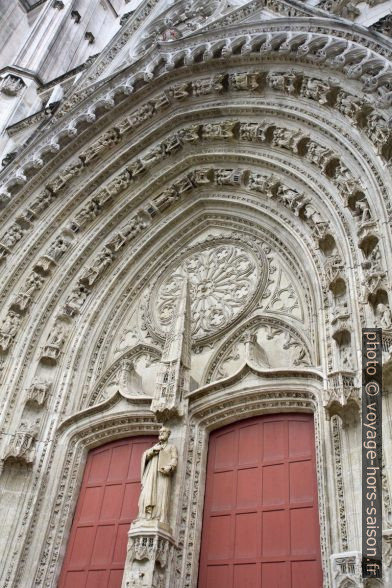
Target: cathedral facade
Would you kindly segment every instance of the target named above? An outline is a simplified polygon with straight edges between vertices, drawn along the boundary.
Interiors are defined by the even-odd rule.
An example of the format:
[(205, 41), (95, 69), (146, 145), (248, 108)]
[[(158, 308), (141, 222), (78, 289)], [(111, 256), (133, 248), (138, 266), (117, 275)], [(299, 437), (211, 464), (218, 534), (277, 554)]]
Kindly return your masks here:
[[(1, 0), (0, 5), (0, 297), (0, 510), (0, 587), (5, 588), (338, 588), (392, 586), (392, 232), (392, 127), (391, 0), (293, 0)], [(361, 333), (364, 326), (383, 329), (383, 579), (365, 579), (361, 567)]]

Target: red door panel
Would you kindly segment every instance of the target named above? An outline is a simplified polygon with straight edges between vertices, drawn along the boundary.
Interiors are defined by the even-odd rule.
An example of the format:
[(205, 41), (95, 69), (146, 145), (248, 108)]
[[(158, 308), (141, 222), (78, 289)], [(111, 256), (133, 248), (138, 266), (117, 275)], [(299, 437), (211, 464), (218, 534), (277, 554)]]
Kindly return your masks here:
[(238, 422), (213, 432), (210, 437), (199, 574), (199, 588), (321, 588), (322, 584), (315, 456), (313, 416), (306, 414), (281, 414), (262, 416)]
[(142, 436), (130, 438), (107, 444), (91, 451), (88, 456), (79, 497), (71, 530), (58, 588), (120, 588), (121, 584), (126, 554), (127, 536), (130, 524), (137, 514), (140, 485), (140, 467), (142, 453), (156, 441), (155, 437)]

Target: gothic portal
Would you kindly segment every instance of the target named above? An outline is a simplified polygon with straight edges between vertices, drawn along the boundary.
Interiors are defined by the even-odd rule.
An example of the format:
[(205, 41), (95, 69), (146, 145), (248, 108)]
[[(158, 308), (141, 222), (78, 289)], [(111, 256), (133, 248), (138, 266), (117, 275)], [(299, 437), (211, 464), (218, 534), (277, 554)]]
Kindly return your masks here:
[[(1, 588), (341, 588), (392, 585), (391, 298), (392, 253), (391, 0), (248, 0), (39, 0), (0, 0), (0, 350), (1, 422), (0, 450)], [(383, 328), (383, 508), (384, 582), (366, 583), (361, 572), (361, 495), (360, 408), (361, 328)]]

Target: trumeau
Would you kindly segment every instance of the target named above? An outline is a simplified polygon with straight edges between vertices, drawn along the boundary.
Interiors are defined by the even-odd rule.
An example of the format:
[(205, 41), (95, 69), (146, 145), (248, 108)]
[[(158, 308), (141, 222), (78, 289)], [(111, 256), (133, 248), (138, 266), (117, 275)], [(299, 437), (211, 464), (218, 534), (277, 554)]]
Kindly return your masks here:
[(200, 544), (208, 434), (212, 430), (242, 418), (278, 411), (314, 413), (320, 531), (324, 588), (365, 587), (360, 568), (360, 454), (358, 445), (360, 404), (360, 340), (362, 326), (383, 327), (384, 403), (383, 531), (385, 542), (385, 586), (391, 585), (392, 489), (391, 383), (392, 315), (391, 87), (392, 77), (389, 14), (392, 2), (298, 2), (294, 0), (253, 0), (244, 3), (146, 0), (139, 2), (42, 2), (33, 7), (15, 0), (1, 10), (0, 139), (3, 167), (0, 176), (0, 369), (1, 399), (0, 480), (4, 532), (0, 535), (1, 587), (57, 586), (87, 452), (93, 447), (131, 435), (156, 434), (165, 422), (171, 430), (170, 441), (178, 452), (178, 463), (171, 479), (171, 500), (166, 528), (135, 526), (125, 575), (132, 578), (147, 536), (155, 547), (148, 552), (150, 586), (196, 588)]

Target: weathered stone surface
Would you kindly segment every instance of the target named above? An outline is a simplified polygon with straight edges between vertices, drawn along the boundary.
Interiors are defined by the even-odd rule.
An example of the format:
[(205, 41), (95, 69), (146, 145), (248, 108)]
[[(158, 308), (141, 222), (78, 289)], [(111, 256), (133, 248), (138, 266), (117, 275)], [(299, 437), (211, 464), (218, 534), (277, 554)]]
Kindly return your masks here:
[(359, 564), (361, 482), (359, 432), (361, 327), (376, 326), (383, 328), (385, 399), (383, 490), (386, 586), (391, 581), (392, 477), (391, 396), (392, 302), (391, 105), (390, 2), (255, 0), (226, 4), (213, 0), (169, 3), (165, 0), (136, 0), (131, 3), (81, 0), (76, 10), (67, 3), (12, 0), (0, 20), (0, 207), (0, 377), (1, 393), (0, 480), (4, 532), (0, 534), (0, 586), (56, 586), (88, 449), (131, 435), (156, 434), (164, 423), (171, 429), (170, 444), (175, 448), (164, 520), (142, 515), (130, 530), (123, 587), (196, 588), (209, 431), (237, 420), (270, 412), (309, 412), (314, 413), (321, 554), (325, 588), (364, 585)]

